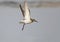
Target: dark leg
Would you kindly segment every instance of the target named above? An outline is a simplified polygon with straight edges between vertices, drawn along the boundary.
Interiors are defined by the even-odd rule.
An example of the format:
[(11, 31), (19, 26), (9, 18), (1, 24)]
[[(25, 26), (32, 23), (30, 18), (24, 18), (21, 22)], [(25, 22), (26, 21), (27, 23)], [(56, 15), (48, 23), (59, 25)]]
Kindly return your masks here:
[(24, 22), (22, 29), (22, 31), (23, 31), (25, 24)]

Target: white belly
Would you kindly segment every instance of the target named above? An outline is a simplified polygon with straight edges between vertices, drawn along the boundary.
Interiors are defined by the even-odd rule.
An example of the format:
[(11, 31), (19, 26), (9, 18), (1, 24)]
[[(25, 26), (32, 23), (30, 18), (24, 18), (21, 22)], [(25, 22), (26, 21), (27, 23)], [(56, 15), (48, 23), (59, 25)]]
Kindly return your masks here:
[(25, 23), (31, 23), (31, 20), (24, 20)]
[(28, 24), (32, 22), (31, 20), (21, 20), (20, 23), (24, 23)]

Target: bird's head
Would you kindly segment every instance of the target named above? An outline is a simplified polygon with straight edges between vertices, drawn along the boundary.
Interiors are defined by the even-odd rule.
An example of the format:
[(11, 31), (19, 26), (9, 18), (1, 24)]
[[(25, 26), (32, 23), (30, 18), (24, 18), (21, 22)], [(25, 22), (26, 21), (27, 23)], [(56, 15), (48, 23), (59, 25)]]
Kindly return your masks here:
[(31, 19), (33, 23), (34, 22), (39, 22), (37, 20), (33, 19)]

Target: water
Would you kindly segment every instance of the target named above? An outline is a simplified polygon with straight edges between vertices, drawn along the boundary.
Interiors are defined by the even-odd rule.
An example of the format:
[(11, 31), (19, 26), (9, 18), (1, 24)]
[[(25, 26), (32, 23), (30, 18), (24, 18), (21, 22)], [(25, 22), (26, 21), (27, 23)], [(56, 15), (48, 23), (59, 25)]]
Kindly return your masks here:
[(22, 24), (19, 24), (19, 22), (22, 18), (22, 15), (19, 9), (20, 8), (16, 8), (4, 7), (0, 7), (0, 42), (60, 42), (59, 38), (60, 40), (60, 8), (31, 8), (31, 14), (32, 18), (36, 18), (34, 19), (38, 20), (39, 23), (34, 23), (26, 25), (24, 31), (21, 30), (22, 26)]

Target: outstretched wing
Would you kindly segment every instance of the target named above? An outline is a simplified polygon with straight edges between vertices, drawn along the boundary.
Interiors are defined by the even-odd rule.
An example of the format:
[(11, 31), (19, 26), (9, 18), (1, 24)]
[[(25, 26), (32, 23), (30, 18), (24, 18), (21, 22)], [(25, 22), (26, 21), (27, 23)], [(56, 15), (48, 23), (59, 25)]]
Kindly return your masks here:
[(30, 10), (29, 8), (29, 12), (30, 14)]
[(23, 17), (25, 16), (24, 13), (24, 11), (21, 5), (22, 4), (19, 5), (22, 13)]
[(25, 14), (25, 18), (26, 20), (30, 20), (30, 11), (26, 0), (24, 2), (24, 7), (25, 11), (24, 9), (25, 13), (23, 14)]

